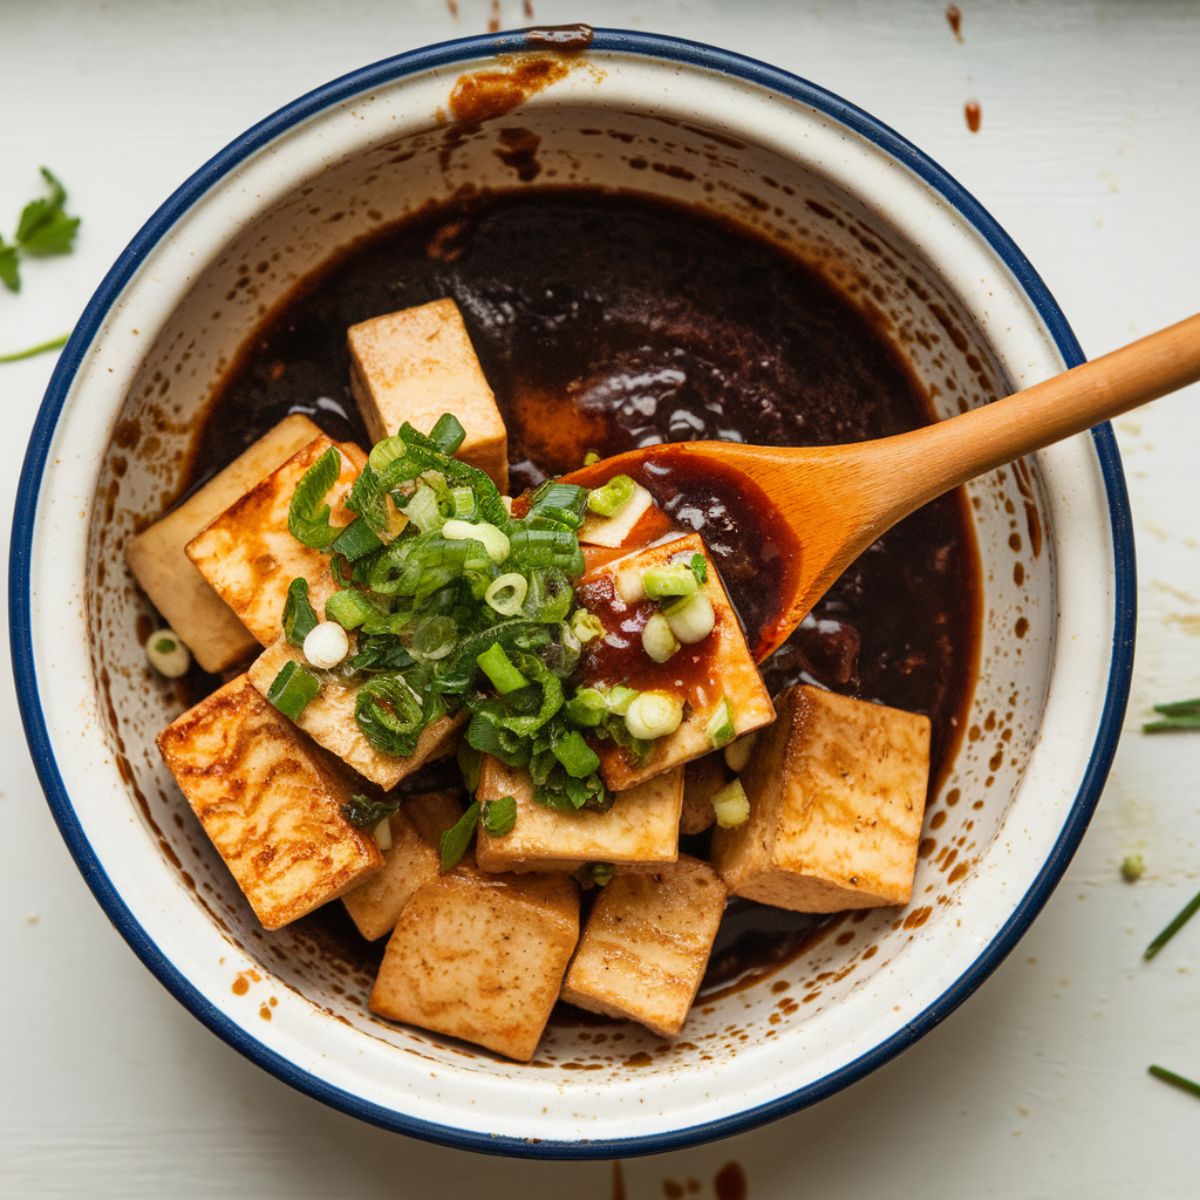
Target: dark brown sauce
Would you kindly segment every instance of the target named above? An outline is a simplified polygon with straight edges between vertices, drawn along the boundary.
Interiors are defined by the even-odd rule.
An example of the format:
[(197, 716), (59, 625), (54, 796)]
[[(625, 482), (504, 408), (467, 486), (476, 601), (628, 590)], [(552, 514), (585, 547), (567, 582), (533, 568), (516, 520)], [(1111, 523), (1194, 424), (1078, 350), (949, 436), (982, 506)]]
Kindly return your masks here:
[[(249, 340), (226, 380), (198, 438), (191, 487), (210, 476), (289, 412), (306, 412), (335, 439), (367, 440), (350, 394), (345, 328), (368, 317), (447, 296), (456, 298), (507, 424), (514, 491), (579, 467), (588, 449), (608, 455), (641, 446), (703, 438), (791, 445), (830, 444), (893, 434), (929, 422), (930, 410), (902, 359), (874, 326), (810, 269), (763, 239), (699, 212), (648, 198), (542, 188), (470, 198), (418, 216), (361, 244), (297, 289)], [(935, 789), (954, 752), (973, 681), (979, 620), (979, 570), (967, 509), (960, 492), (928, 504), (883, 537), (846, 572), (787, 643), (763, 667), (771, 692), (801, 680), (931, 716)], [(742, 536), (722, 525), (720, 479), (687, 480), (669, 471), (652, 484), (679, 523), (702, 531), (743, 618), (752, 625), (769, 577), (770, 530)], [(804, 949), (815, 919), (741, 902), (731, 907), (705, 987), (710, 990), (768, 971)], [(336, 904), (299, 923), (323, 950), (368, 973), (383, 949), (360, 941)]]
[(745, 1173), (740, 1164), (735, 1161), (731, 1161), (723, 1166), (717, 1173), (713, 1180), (715, 1200), (746, 1200), (748, 1193), (748, 1186)]
[(962, 13), (959, 7), (954, 4), (950, 4), (947, 8), (945, 12), (946, 19), (954, 37), (958, 42), (962, 43), (964, 39), (962, 33)]
[(982, 112), (980, 103), (976, 100), (968, 100), (964, 106), (964, 117), (969, 131), (973, 133), (978, 133), (981, 127)]

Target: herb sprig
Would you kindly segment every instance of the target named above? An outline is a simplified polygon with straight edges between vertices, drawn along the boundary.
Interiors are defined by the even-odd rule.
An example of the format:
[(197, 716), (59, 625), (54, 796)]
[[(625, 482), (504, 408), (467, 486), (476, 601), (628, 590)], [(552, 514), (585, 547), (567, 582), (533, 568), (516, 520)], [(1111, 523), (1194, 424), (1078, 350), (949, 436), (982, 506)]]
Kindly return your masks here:
[(1142, 729), (1144, 733), (1169, 732), (1191, 730), (1200, 730), (1200, 697), (1192, 699), (1156, 705), (1153, 710), (1160, 716), (1143, 724)]
[(49, 195), (32, 200), (23, 207), (15, 235), (9, 242), (0, 236), (0, 280), (9, 291), (18, 292), (21, 286), (20, 264), (23, 257), (44, 257), (71, 253), (81, 219), (69, 215), (65, 209), (68, 194), (62, 184), (47, 167), (41, 167), (41, 173), (49, 189)]

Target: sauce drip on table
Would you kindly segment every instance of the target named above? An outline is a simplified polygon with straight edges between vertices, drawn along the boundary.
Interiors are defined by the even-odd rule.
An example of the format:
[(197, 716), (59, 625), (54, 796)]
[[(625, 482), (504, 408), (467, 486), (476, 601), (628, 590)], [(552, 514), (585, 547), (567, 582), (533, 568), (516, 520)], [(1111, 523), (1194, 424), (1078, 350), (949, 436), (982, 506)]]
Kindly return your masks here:
[[(191, 483), (207, 479), (288, 412), (306, 412), (332, 436), (367, 442), (350, 393), (346, 327), (378, 314), (448, 296), (457, 301), (509, 429), (513, 491), (577, 469), (589, 450), (606, 456), (637, 447), (706, 438), (787, 445), (835, 444), (900, 433), (932, 419), (925, 399), (896, 350), (872, 324), (808, 267), (761, 238), (689, 208), (643, 197), (542, 188), (473, 197), (424, 213), (362, 243), (305, 283), (267, 319), (230, 370), (198, 439)], [(933, 786), (952, 755), (971, 688), (979, 621), (978, 565), (964, 498), (957, 492), (930, 503), (885, 535), (849, 569), (763, 669), (772, 693), (798, 680), (930, 715), (933, 727)], [(745, 625), (760, 623), (784, 555), (777, 529), (734, 525), (724, 480), (673, 469), (669, 457), (644, 481), (679, 525), (702, 533)], [(726, 981), (769, 959), (752, 919), (739, 917), (722, 933), (712, 961)], [(813, 919), (770, 912), (771, 946), (802, 945)], [(345, 953), (368, 965), (378, 954), (360, 943)], [(337, 922), (319, 913), (307, 923)]]

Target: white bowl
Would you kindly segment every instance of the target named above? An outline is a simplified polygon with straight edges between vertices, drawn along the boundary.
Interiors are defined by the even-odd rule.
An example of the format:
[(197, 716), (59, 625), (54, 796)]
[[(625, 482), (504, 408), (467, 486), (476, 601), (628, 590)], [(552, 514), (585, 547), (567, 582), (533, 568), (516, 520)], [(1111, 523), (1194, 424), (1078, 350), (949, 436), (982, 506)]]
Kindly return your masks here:
[(121, 546), (137, 519), (155, 514), (180, 481), (182, 456), (214, 380), (258, 319), (291, 284), (352, 239), (462, 185), (524, 187), (494, 153), (498, 129), (515, 124), (539, 134), (540, 183), (602, 183), (700, 203), (790, 243), (889, 324), (945, 414), (1032, 382), (1082, 359), (1065, 320), (1025, 258), (976, 202), (913, 146), (856, 108), (789, 74), (716, 49), (649, 35), (601, 32), (557, 82), (447, 151), (442, 113), (458, 76), (527, 47), (522, 33), (458, 41), (386, 60), (312, 92), (247, 132), (189, 179), (152, 218), (106, 276), (62, 356), (35, 427), (22, 477), (13, 537), (11, 620), (16, 677), (29, 741), (52, 810), (84, 876), (114, 923), (161, 982), (218, 1035), (290, 1084), (366, 1120), (455, 1146), (540, 1156), (609, 1156), (663, 1150), (734, 1132), (816, 1101), (862, 1076), (920, 1037), (971, 993), (1014, 945), (1044, 903), (1080, 841), (1111, 763), (1131, 670), (1134, 589), (1131, 534), (1119, 459), (1107, 426), (970, 487), (983, 565), (986, 613), (979, 684), (956, 768), (931, 806), (911, 912), (872, 911), (779, 972), (789, 992), (758, 985), (701, 1006), (674, 1047), (638, 1030), (552, 1029), (535, 1066), (512, 1064), (369, 1016), (362, 999), (369, 980), (343, 976), (297, 933), (259, 930), (161, 765), (152, 739), (179, 707), (173, 692), (147, 672), (136, 619), (148, 611), (125, 571)]

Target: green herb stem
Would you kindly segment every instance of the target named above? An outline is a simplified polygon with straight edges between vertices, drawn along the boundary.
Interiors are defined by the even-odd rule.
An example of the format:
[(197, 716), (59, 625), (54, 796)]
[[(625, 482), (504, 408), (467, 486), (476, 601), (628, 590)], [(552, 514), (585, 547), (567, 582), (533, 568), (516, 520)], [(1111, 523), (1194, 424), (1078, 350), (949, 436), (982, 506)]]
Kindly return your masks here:
[(61, 349), (69, 339), (70, 334), (68, 333), (50, 340), (18, 351), (0, 355), (0, 364), (11, 363), (31, 358), (41, 354)]
[(1200, 1098), (1200, 1084), (1194, 1081), (1173, 1072), (1156, 1064), (1148, 1066), (1148, 1073), (1158, 1079)]
[(1144, 959), (1148, 961), (1154, 958), (1160, 951), (1200, 909), (1200, 893), (1197, 893), (1162, 931), (1157, 935), (1144, 952)]

